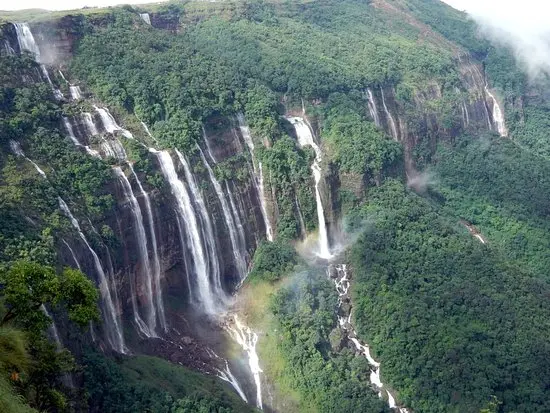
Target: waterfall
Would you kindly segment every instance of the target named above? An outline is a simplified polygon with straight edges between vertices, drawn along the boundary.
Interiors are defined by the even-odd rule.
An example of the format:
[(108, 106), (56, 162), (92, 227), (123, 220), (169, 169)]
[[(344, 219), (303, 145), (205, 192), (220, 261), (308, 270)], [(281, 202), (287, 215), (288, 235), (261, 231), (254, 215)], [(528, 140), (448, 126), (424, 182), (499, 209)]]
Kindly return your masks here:
[(57, 327), (53, 318), (51, 314), (49, 313), (44, 304), (43, 303), (40, 307), (41, 311), (51, 320), (51, 323), (48, 329), (51, 336), (54, 340), (56, 344), (58, 350), (61, 350), (63, 347), (63, 345), (60, 338)]
[(164, 331), (168, 330), (165, 316), (162, 292), (160, 281), (161, 273), (160, 260), (158, 252), (158, 247), (152, 210), (150, 198), (148, 194), (144, 189), (140, 181), (131, 164), (128, 163), (130, 170), (133, 175), (141, 195), (146, 207), (146, 210), (152, 247), (152, 262), (153, 274), (154, 292), (159, 320)]
[(101, 264), (101, 262), (97, 254), (92, 248), (82, 231), (77, 221), (74, 217), (64, 200), (58, 197), (59, 206), (70, 221), (91, 254), (92, 255), (97, 274), (99, 278), (99, 285), (102, 298), (106, 307), (105, 316), (105, 322), (107, 335), (113, 349), (121, 353), (126, 353), (126, 348), (124, 343), (124, 339), (121, 327), (121, 322), (117, 313), (107, 278)]
[[(67, 117), (63, 117), (62, 121), (64, 126), (68, 133), (71, 140), (75, 145), (75, 146), (82, 147), (86, 150), (86, 152), (92, 156), (96, 157), (100, 157), (99, 153), (88, 146), (86, 145), (82, 145), (78, 139), (75, 134), (72, 126), (69, 119)], [(90, 122), (91, 120), (91, 115), (90, 117)]]
[(256, 347), (258, 340), (258, 335), (255, 333), (248, 327), (241, 322), (238, 316), (234, 316), (234, 327), (227, 325), (227, 329), (232, 338), (240, 345), (247, 354), (248, 358), (249, 366), (253, 376), (256, 388), (256, 405), (259, 409), (263, 409), (261, 380), (260, 373), (263, 372), (259, 364), (259, 358), (256, 351)]
[(369, 112), (377, 127), (381, 127), (381, 124), (376, 103), (372, 90), (369, 88), (367, 88), (368, 105)]
[(382, 87), (380, 88), (383, 106), (387, 119), (389, 122), (393, 138), (397, 141), (399, 139), (399, 135), (397, 131), (396, 123), (393, 117), (387, 107), (383, 88)]
[(11, 47), (10, 43), (6, 40), (4, 40), (4, 47), (6, 51), (7, 55), (14, 55), (16, 54), (15, 50)]
[(225, 299), (225, 294), (222, 287), (221, 280), (221, 273), (218, 258), (220, 255), (217, 249), (215, 236), (211, 219), (202, 195), (198, 187), (194, 176), (187, 160), (179, 150), (175, 149), (176, 154), (184, 170), (186, 181), (191, 192), (192, 198), (197, 207), (198, 211), (202, 237), (206, 244), (207, 248), (206, 252), (207, 262), (210, 267), (208, 273), (213, 280), (214, 284), (213, 288), (217, 297)]
[(219, 370), (219, 375), (218, 377), (227, 382), (231, 384), (232, 386), (237, 392), (242, 399), (248, 404), (248, 400), (244, 392), (240, 386), (237, 380), (229, 368), (227, 361), (225, 363), (225, 367), (224, 371)]
[(78, 100), (82, 98), (81, 91), (79, 86), (70, 85), (69, 87), (71, 98), (74, 100)]
[(119, 131), (126, 137), (133, 140), (133, 135), (127, 130), (120, 127), (116, 122), (114, 118), (106, 108), (100, 108), (94, 105), (94, 109), (99, 113), (103, 126), (108, 133), (114, 134), (114, 132)]
[(87, 129), (89, 133), (93, 136), (100, 134), (94, 122), (91, 114), (87, 112), (86, 111), (83, 115), (84, 121)]
[(35, 41), (34, 37), (27, 23), (14, 23), (14, 25), (16, 32), (19, 45), (21, 51), (25, 50), (31, 52), (34, 56), (36, 61), (40, 62), (41, 57), (39, 48)]
[(124, 161), (127, 159), (127, 155), (121, 143), (118, 139), (114, 138), (115, 139), (111, 139), (103, 138), (100, 146), (107, 157), (111, 157), (119, 161)]
[(151, 25), (151, 22), (150, 17), (148, 13), (140, 13), (139, 15), (140, 17), (146, 24)]
[(68, 249), (71, 254), (72, 258), (75, 263), (78, 270), (81, 270), (81, 267), (79, 262), (74, 251), (70, 245), (63, 239), (62, 240), (62, 241)]
[(493, 121), (499, 134), (503, 137), (506, 137), (508, 132), (507, 131), (503, 112), (496, 98), (490, 91), (487, 83), (485, 84), (485, 90), (487, 94), (493, 103), (493, 108), (492, 113)]
[(237, 118), (240, 130), (244, 140), (249, 149), (252, 159), (253, 169), (255, 177), (254, 183), (259, 197), (261, 210), (266, 232), (266, 236), (269, 241), (273, 241), (273, 230), (268, 215), (267, 208), (267, 204), (264, 187), (264, 178), (263, 174), (262, 163), (258, 161), (258, 167), (256, 168), (254, 151), (255, 147), (251, 135), (249, 127), (246, 125), (244, 117), (242, 114), (238, 114)]
[(387, 396), (389, 407), (400, 413), (410, 413), (408, 409), (396, 406), (395, 397), (386, 388), (381, 380), (380, 371), (380, 363), (375, 360), (372, 356), (368, 345), (362, 343), (355, 337), (358, 335), (351, 324), (351, 309), (348, 315), (342, 315), (346, 308), (350, 308), (349, 306), (343, 306), (344, 301), (350, 301), (349, 293), (350, 283), (348, 268), (347, 264), (340, 264), (338, 265), (330, 265), (327, 269), (328, 276), (333, 279), (339, 299), (338, 301), (339, 313), (339, 326), (342, 331), (354, 345), (357, 351), (365, 357), (371, 367), (370, 381), (378, 390), (379, 398), (384, 394)]
[(46, 67), (42, 62), (40, 50), (29, 27), (27, 23), (13, 23), (16, 31), (18, 42), (21, 52), (25, 50), (30, 52), (34, 57), (35, 61), (40, 64), (41, 70), (44, 77), (53, 90), (54, 94), (57, 99), (62, 99), (63, 95), (59, 89), (55, 88), (52, 82)]
[(36, 170), (43, 178), (47, 179), (47, 177), (44, 171), (33, 161), (27, 157), (25, 155), (18, 141), (10, 140), (9, 143), (11, 149), (17, 156), (21, 156), (22, 157), (32, 164)]
[(267, 204), (265, 195), (264, 180), (263, 167), (261, 162), (258, 162), (258, 192), (260, 199), (260, 204), (265, 225), (266, 229), (266, 234), (268, 241), (273, 241), (274, 237), (273, 234), (273, 230), (268, 216), (267, 209)]
[[(246, 253), (246, 245), (243, 227), (238, 216), (234, 202), (231, 209), (228, 204), (221, 186), (215, 177), (212, 169), (199, 146), (199, 150), (202, 161), (207, 169), (211, 183), (212, 183), (218, 199), (221, 205), (225, 223), (227, 227), (231, 243), (234, 262), (238, 272), (239, 280), (243, 280), (246, 276), (247, 272)], [(212, 153), (209, 150), (208, 154), (212, 158)]]
[(144, 282), (147, 314), (145, 323), (140, 317), (137, 305), (136, 287), (135, 283), (136, 277), (130, 282), (132, 304), (134, 315), (134, 320), (140, 331), (148, 337), (158, 337), (155, 331), (156, 325), (156, 310), (153, 297), (153, 291), (150, 261), (148, 256), (147, 239), (141, 209), (137, 200), (133, 192), (129, 181), (120, 167), (113, 168), (122, 188), (124, 197), (124, 201), (130, 204), (132, 215), (134, 222), (134, 229), (138, 246), (140, 268), (142, 275), (142, 279)]
[(326, 259), (330, 259), (332, 256), (330, 249), (328, 238), (328, 234), (320, 190), (319, 188), (322, 176), (321, 164), (322, 158), (322, 154), (321, 150), (314, 140), (311, 130), (302, 117), (288, 117), (287, 120), (294, 126), (298, 140), (298, 142), (301, 147), (310, 146), (314, 149), (315, 154), (315, 158), (311, 167), (314, 178), (318, 220), (319, 232), (319, 249), (317, 255), (321, 258)]
[[(177, 207), (176, 212), (181, 223), (180, 230), (184, 225), (187, 231), (188, 246), (192, 255), (192, 265), (194, 272), (188, 272), (188, 278), (194, 273), (197, 279), (197, 290), (198, 297), (193, 296), (193, 289), (190, 290), (191, 300), (202, 307), (207, 314), (214, 314), (218, 312), (219, 308), (219, 297), (217, 297), (210, 280), (209, 258), (204, 249), (197, 217), (187, 189), (177, 175), (172, 157), (167, 151), (157, 151), (151, 148), (150, 151), (156, 154), (162, 171), (170, 186), (172, 193), (176, 200)], [(183, 243), (186, 235), (180, 233), (183, 248), (187, 247)]]

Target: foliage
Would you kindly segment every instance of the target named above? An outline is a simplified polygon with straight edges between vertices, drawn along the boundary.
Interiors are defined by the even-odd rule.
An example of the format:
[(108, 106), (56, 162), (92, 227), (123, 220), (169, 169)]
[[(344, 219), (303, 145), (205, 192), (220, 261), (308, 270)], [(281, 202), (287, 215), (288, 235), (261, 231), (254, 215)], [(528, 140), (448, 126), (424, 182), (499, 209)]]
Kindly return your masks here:
[(287, 381), (290, 387), (300, 393), (302, 400), (301, 410), (310, 409), (321, 412), (390, 412), (384, 403), (368, 385), (370, 370), (368, 363), (364, 357), (356, 356), (352, 351), (345, 349), (340, 352), (333, 350), (329, 341), (329, 336), (333, 330), (337, 328), (337, 318), (336, 314), (337, 296), (333, 285), (325, 276), (312, 273), (304, 272), (296, 275), (289, 286), (283, 288), (272, 298), (271, 309), (277, 321), (277, 348), (281, 353), (286, 362), (281, 379)]
[(89, 411), (105, 413), (114, 412), (120, 413), (142, 411), (179, 413), (186, 412), (244, 412), (253, 410), (240, 400), (236, 394), (218, 380), (189, 370), (154, 357), (140, 356), (116, 362), (98, 353), (90, 352), (85, 355), (86, 370), (84, 376), (86, 388), (89, 394)]
[(272, 242), (263, 241), (255, 251), (252, 270), (249, 275), (249, 280), (260, 280), (273, 282), (278, 280), (292, 269), (297, 263), (296, 253), (292, 245), (286, 241), (278, 239)]
[(99, 313), (96, 304), (99, 295), (91, 280), (78, 270), (67, 268), (58, 276), (53, 268), (27, 261), (16, 261), (5, 274), (0, 275), (0, 295), (7, 310), (2, 320), (1, 326), (16, 318), (17, 323), (29, 330), (43, 330), (49, 323), (49, 318), (39, 310), (45, 304), (62, 305), (66, 308), (70, 319), (81, 326), (85, 326), (91, 320), (98, 319)]
[(382, 363), (382, 375), (394, 388), (399, 389), (399, 399), (416, 412), (476, 412), (488, 405), (494, 395), (502, 402), (501, 411), (546, 411), (549, 407), (546, 394), (550, 330), (547, 323), (550, 307), (545, 297), (550, 291), (547, 281), (533, 278), (527, 270), (506, 259), (497, 246), (482, 244), (454, 222), (446, 220), (429, 203), (405, 190), (401, 183), (389, 181), (380, 188), (370, 191), (369, 201), (359, 212), (371, 225), (353, 248), (352, 258), (356, 281), (353, 287), (354, 314), (358, 332), (375, 350), (377, 359)]

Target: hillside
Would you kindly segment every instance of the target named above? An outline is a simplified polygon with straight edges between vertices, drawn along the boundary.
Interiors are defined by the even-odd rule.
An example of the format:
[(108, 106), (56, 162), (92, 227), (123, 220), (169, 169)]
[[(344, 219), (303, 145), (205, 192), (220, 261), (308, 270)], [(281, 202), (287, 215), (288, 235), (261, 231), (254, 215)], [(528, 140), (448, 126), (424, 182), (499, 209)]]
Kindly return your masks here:
[(186, 2), (53, 13), (30, 11), (0, 16), (0, 229), (0, 346), (8, 356), (0, 359), (0, 395), (7, 411), (87, 411), (223, 412), (257, 410), (292, 412), (548, 412), (550, 318), (547, 240), (550, 190), (547, 84), (530, 81), (516, 64), (510, 51), (492, 46), (465, 15), (436, 0), (249, 1)]

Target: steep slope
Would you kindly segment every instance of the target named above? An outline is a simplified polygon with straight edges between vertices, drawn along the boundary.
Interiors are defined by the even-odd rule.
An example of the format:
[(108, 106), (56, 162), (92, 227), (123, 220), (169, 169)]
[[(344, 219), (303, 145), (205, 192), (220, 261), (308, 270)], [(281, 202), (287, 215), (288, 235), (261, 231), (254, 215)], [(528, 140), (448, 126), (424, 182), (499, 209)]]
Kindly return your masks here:
[[(129, 7), (2, 25), (2, 104), (1, 121), (3, 226), (0, 253), (7, 266), (20, 257), (40, 261), (45, 253), (56, 255), (57, 264), (80, 268), (99, 286), (102, 320), (77, 339), (62, 313), (53, 312), (63, 343), (80, 356), (85, 344), (132, 361), (135, 354), (156, 355), (223, 379), (248, 404), (269, 410), (302, 411), (396, 410), (403, 411), (479, 411), (497, 398), (504, 411), (545, 410), (546, 364), (533, 356), (546, 354), (545, 308), (547, 244), (537, 238), (546, 231), (546, 186), (520, 188), (530, 169), (546, 183), (548, 160), (532, 154), (545, 129), (537, 123), (544, 115), (542, 94), (525, 97), (529, 90), (507, 53), (474, 36), (471, 23), (461, 14), (436, 1), (396, 0), (321, 0), (298, 2), (236, 2), (169, 4), (148, 10)], [(322, 277), (342, 270), (353, 279), (351, 300), (338, 275), (336, 293)], [(289, 275), (297, 261), (291, 245), (318, 271), (300, 271), (299, 282)], [(242, 286), (273, 292), (273, 297), (234, 298)], [(515, 357), (521, 348), (527, 349), (517, 370), (532, 378), (525, 383), (514, 377)], [(257, 300), (263, 301), (258, 314), (247, 311), (253, 330), (243, 323), (245, 310)], [(364, 229), (348, 258), (345, 250)], [(141, 398), (153, 390), (134, 386)], [(514, 156), (526, 164), (515, 168)], [(406, 187), (419, 191), (425, 199), (411, 193)], [(441, 181), (429, 179), (434, 171)]]

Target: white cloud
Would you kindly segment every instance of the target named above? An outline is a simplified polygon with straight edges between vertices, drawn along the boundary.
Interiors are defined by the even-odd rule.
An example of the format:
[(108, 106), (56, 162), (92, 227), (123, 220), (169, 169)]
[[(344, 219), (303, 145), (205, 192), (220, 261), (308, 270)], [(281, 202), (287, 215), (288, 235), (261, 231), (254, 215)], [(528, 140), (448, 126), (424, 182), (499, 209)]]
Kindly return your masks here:
[(43, 0), (20, 0), (16, 2), (10, 2), (6, 1), (6, 4), (0, 4), (0, 10), (17, 10), (30, 9), (63, 10), (69, 10), (78, 9), (84, 7), (103, 7), (124, 4), (140, 4), (162, 2), (161, 0), (82, 0), (50, 0), (46, 2)]
[(519, 61), (523, 64), (530, 75), (536, 76), (542, 72), (550, 75), (550, 27), (548, 20), (550, 13), (550, 1), (543, 0), (443, 0), (447, 3), (458, 9), (467, 11), (480, 25), (483, 31), (494, 43), (512, 46)]

